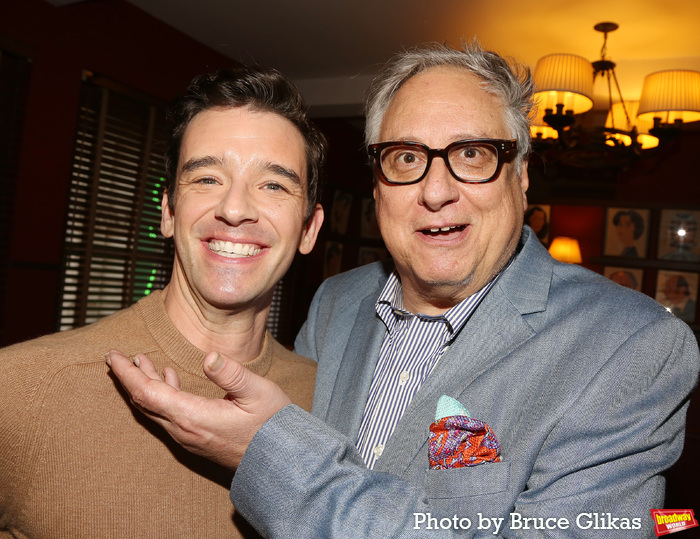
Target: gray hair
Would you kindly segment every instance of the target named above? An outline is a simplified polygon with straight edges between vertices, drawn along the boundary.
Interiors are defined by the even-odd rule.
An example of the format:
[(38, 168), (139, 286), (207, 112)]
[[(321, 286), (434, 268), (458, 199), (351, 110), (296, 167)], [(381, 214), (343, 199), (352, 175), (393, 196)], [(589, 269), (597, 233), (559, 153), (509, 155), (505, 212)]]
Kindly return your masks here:
[(534, 85), (529, 68), (513, 61), (507, 60), (493, 52), (483, 50), (475, 40), (471, 45), (464, 44), (460, 50), (436, 43), (426, 44), (398, 54), (388, 61), (367, 91), (365, 114), (366, 119), (365, 140), (367, 145), (378, 142), (381, 125), (385, 113), (393, 97), (408, 79), (432, 67), (449, 66), (463, 68), (481, 79), (483, 90), (499, 97), (504, 104), (505, 121), (513, 138), (517, 140), (516, 169), (520, 174), (524, 158), (531, 152), (530, 120), (534, 111), (533, 97)]

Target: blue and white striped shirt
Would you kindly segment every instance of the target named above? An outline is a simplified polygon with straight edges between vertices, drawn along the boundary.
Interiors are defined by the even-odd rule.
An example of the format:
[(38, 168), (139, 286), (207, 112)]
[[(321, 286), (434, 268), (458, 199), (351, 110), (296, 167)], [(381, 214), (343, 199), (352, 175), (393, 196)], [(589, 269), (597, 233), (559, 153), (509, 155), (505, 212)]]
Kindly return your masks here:
[(387, 329), (373, 377), (356, 444), (368, 468), (372, 469), (383, 450), (388, 439), (414, 396), (485, 295), (495, 282), (495, 278), (479, 291), (450, 309), (442, 315), (434, 316), (410, 313), (404, 309), (402, 286), (397, 274), (393, 271), (376, 302), (376, 310)]

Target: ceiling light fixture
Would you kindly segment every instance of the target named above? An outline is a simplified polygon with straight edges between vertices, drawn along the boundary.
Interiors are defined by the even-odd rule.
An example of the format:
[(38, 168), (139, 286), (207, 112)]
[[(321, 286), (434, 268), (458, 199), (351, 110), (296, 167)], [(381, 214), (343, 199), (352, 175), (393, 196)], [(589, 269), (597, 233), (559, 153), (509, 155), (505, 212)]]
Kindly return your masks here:
[(535, 69), (534, 80), (537, 91), (534, 97), (539, 100), (539, 107), (545, 110), (543, 121), (561, 134), (563, 129), (572, 125), (575, 121), (574, 115), (586, 112), (593, 107), (593, 89), (592, 66), (590, 62), (583, 57), (571, 54), (552, 54), (544, 57), (539, 60)]
[[(536, 141), (557, 138), (559, 146), (571, 149), (583, 143), (593, 141), (600, 146), (639, 151), (658, 145), (658, 137), (678, 132), (681, 122), (700, 120), (700, 72), (690, 71), (669, 71), (654, 73), (646, 77), (640, 101), (626, 102), (623, 97), (615, 70), (616, 64), (607, 57), (607, 46), (608, 34), (618, 29), (618, 24), (611, 22), (601, 22), (593, 28), (604, 35), (599, 60), (591, 62), (580, 56), (569, 54), (550, 54), (539, 60), (534, 71), (535, 95), (540, 111), (534, 120), (531, 132)], [(577, 117), (593, 108), (594, 83), (598, 77), (605, 81), (607, 88), (607, 118), (605, 125), (587, 133), (579, 126), (575, 125)], [(604, 164), (610, 160), (601, 159), (599, 163)]]
[(653, 73), (646, 76), (644, 82), (639, 105), (638, 118), (653, 123), (651, 133), (661, 138), (677, 133), (682, 123), (700, 120), (700, 72), (685, 70), (673, 70)]

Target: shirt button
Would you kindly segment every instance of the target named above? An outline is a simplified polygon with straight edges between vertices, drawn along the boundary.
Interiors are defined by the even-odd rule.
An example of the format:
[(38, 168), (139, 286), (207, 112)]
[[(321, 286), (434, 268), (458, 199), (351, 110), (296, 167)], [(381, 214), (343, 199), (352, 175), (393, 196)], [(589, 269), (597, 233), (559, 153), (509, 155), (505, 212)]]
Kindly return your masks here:
[(381, 444), (378, 444), (373, 450), (373, 452), (376, 458), (378, 458), (382, 455), (384, 448), (385, 447)]
[(408, 381), (410, 377), (410, 373), (407, 371), (403, 371), (400, 375), (399, 377), (401, 386), (405, 385), (407, 381)]

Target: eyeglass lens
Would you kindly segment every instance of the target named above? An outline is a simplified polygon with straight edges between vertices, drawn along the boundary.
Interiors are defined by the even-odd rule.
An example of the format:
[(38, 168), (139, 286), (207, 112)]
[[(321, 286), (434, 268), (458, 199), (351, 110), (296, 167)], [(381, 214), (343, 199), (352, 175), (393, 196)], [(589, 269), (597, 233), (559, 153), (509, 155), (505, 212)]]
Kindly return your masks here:
[(495, 146), (489, 143), (477, 142), (466, 142), (449, 146), (444, 150), (430, 150), (420, 145), (403, 145), (399, 144), (385, 148), (381, 153), (380, 160), (382, 171), (388, 180), (398, 183), (414, 182), (423, 176), (430, 164), (431, 160), (430, 154), (438, 155), (444, 159), (447, 152), (447, 160), (452, 173), (459, 179), (467, 181), (483, 180), (493, 176), (498, 166), (498, 152)]

